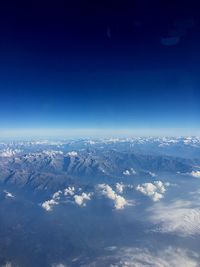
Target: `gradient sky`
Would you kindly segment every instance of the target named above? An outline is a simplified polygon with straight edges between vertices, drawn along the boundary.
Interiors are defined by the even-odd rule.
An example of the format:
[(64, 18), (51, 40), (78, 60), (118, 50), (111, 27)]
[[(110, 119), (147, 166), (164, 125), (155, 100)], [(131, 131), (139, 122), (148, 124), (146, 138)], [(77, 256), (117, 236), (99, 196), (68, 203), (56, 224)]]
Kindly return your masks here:
[(200, 110), (199, 106), (200, 96), (199, 88), (200, 84), (199, 66), (200, 58), (200, 35), (199, 12), (198, 8), (193, 1), (125, 1), (80, 1), (74, 0), (44, 4), (35, 2), (17, 3), (6, 1), (0, 4), (0, 122), (1, 132), (9, 130), (14, 134), (16, 130), (22, 129), (27, 133), (33, 129), (88, 129), (148, 129), (143, 131), (146, 135), (152, 131), (164, 132), (165, 129), (174, 129), (174, 135), (179, 128), (179, 134), (189, 131), (196, 133), (200, 128)]

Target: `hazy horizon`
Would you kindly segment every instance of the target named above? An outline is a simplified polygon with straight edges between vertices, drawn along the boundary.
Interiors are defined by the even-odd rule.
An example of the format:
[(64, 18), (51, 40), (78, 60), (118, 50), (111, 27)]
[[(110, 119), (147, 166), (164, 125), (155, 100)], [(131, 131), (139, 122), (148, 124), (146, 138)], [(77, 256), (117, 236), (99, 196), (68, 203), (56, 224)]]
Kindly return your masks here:
[(5, 139), (13, 140), (20, 139), (42, 139), (49, 138), (53, 139), (53, 138), (57, 139), (90, 138), (120, 138), (141, 137), (166, 137), (164, 136), (173, 137), (200, 136), (200, 130), (196, 129), (162, 129), (122, 129), (92, 128), (84, 128), (52, 129), (45, 128), (43, 129), (32, 129), (26, 128), (28, 129), (0, 129), (0, 140)]

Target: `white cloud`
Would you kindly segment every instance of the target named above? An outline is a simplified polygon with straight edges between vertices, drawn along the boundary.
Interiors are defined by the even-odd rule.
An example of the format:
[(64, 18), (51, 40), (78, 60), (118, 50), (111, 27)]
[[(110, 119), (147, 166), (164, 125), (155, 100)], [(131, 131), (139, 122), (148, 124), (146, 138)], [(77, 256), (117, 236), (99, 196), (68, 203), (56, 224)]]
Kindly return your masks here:
[(172, 232), (178, 234), (176, 235), (184, 236), (188, 236), (193, 235), (200, 234), (200, 208), (198, 207), (194, 207), (194, 204), (190, 201), (178, 200), (169, 204), (165, 204), (161, 203), (156, 204), (151, 208), (149, 210), (151, 213), (150, 217), (149, 217), (152, 222), (158, 225), (156, 231), (164, 232)]
[(149, 171), (149, 175), (152, 177), (156, 177), (156, 174), (154, 173)]
[(42, 205), (41, 205), (43, 209), (45, 209), (47, 211), (52, 211), (54, 206), (59, 204), (59, 202), (53, 199), (49, 199), (51, 200), (48, 200), (42, 203)]
[(114, 203), (115, 209), (124, 209), (125, 206), (129, 204), (128, 203), (124, 197), (117, 195), (116, 196), (114, 200), (115, 204)]
[(70, 196), (74, 195), (75, 189), (74, 187), (69, 187), (64, 189), (64, 194), (65, 196), (70, 195)]
[(71, 157), (75, 157), (79, 155), (78, 154), (76, 151), (70, 151), (72, 152), (68, 152), (67, 155)]
[(123, 170), (123, 175), (127, 175), (127, 176), (131, 175), (129, 170), (125, 170), (124, 172)]
[(136, 173), (136, 171), (132, 168), (130, 169), (131, 173), (131, 174), (135, 175)]
[(136, 190), (151, 198), (154, 201), (158, 201), (164, 197), (164, 194), (166, 190), (166, 186), (169, 186), (169, 183), (165, 183), (165, 184), (161, 181), (155, 181), (152, 183), (144, 183), (140, 185), (140, 183), (136, 188)]
[[(41, 204), (42, 208), (46, 210), (47, 211), (52, 211), (55, 205), (59, 205), (62, 201), (63, 203), (66, 202), (62, 199), (61, 198), (61, 194), (65, 193), (63, 194), (66, 196), (74, 197), (73, 198), (75, 203), (80, 206), (86, 206), (86, 202), (90, 200), (93, 193), (83, 193), (79, 195), (75, 195), (75, 187), (67, 187), (69, 188), (65, 188), (64, 191), (59, 190), (53, 194), (52, 198), (46, 201)], [(79, 192), (81, 189), (82, 188), (79, 188)]]
[(99, 184), (97, 188), (100, 190), (101, 194), (102, 194), (108, 198), (114, 201), (114, 205), (115, 209), (123, 209), (127, 204), (128, 206), (128, 203), (125, 198), (117, 194), (116, 193), (109, 185), (105, 184)]
[(6, 198), (14, 198), (15, 196), (11, 193), (5, 190), (4, 191), (5, 195), (6, 193)]
[(81, 206), (85, 206), (87, 201), (90, 200), (91, 200), (91, 198), (92, 194), (90, 193), (84, 193), (84, 192), (80, 195), (74, 195), (74, 200), (77, 205)]
[(165, 184), (161, 181), (154, 181), (154, 184), (160, 192), (160, 193), (164, 194), (166, 190), (164, 186), (170, 184), (168, 183)]
[(52, 211), (54, 206), (59, 204), (59, 203), (61, 196), (64, 193), (60, 190), (56, 191), (52, 196), (52, 198), (46, 201), (41, 204), (42, 208), (46, 210), (47, 211)]
[(116, 191), (121, 194), (123, 193), (124, 187), (123, 183), (116, 183)]
[(98, 187), (98, 189), (100, 189), (102, 194), (106, 196), (110, 199), (113, 199), (114, 201), (116, 194), (115, 192), (109, 185), (105, 184), (99, 184)]
[(130, 176), (131, 175), (135, 175), (136, 173), (136, 171), (132, 168), (131, 167), (129, 171), (128, 169), (124, 171), (123, 170), (123, 175)]
[(200, 178), (200, 171), (192, 171), (191, 173), (191, 177), (192, 176), (196, 178)]
[(61, 193), (62, 195), (62, 191), (60, 190), (56, 192), (55, 192), (52, 197), (54, 200), (59, 200), (60, 198)]
[(53, 198), (42, 203), (42, 205), (41, 205), (43, 209), (45, 209), (47, 211), (52, 211), (54, 206), (59, 204), (60, 196), (62, 193), (62, 191), (60, 190), (56, 192), (55, 192), (52, 197)]

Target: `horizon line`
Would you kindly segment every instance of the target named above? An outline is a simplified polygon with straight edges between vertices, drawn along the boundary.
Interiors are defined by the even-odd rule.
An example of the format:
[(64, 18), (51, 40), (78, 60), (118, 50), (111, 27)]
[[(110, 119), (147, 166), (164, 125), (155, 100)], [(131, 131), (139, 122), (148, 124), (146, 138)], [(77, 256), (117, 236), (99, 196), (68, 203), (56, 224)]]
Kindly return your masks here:
[(141, 137), (162, 137), (167, 136), (171, 137), (200, 136), (200, 129), (194, 128), (157, 128), (152, 128), (0, 128), (0, 139), (32, 139), (37, 138), (41, 139), (48, 138), (67, 138), (65, 139), (74, 138), (104, 138)]

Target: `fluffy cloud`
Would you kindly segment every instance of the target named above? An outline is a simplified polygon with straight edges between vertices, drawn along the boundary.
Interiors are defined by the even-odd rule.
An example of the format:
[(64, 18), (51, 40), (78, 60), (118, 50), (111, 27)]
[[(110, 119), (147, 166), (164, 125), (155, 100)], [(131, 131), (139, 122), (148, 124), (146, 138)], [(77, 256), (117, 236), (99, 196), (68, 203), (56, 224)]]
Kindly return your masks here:
[(64, 195), (67, 196), (68, 195), (73, 196), (75, 191), (75, 187), (69, 187), (64, 190)]
[(192, 176), (196, 178), (200, 178), (200, 171), (192, 171), (191, 173), (191, 177)]
[(121, 183), (116, 183), (116, 191), (121, 194), (122, 194), (124, 189), (124, 185)]
[[(51, 198), (45, 201), (41, 204), (41, 207), (47, 211), (52, 211), (54, 207), (55, 206), (61, 204), (59, 203), (64, 203), (69, 202), (74, 203), (80, 206), (86, 206), (86, 202), (90, 200), (91, 200), (91, 196), (95, 193), (93, 192), (88, 193), (82, 192), (81, 188), (76, 189), (74, 186), (70, 186), (61, 191), (62, 190), (60, 190), (54, 193)], [(116, 183), (115, 187), (116, 191), (113, 190), (112, 187), (106, 184), (100, 184), (96, 186), (97, 192), (99, 192), (105, 196), (113, 201), (115, 209), (122, 209), (127, 205), (134, 205), (134, 201), (129, 200), (128, 202), (123, 196), (119, 195), (122, 194), (125, 187), (129, 188), (133, 188), (132, 187), (131, 185), (126, 185), (122, 183)]]
[(98, 188), (98, 189), (101, 193), (103, 195), (112, 200), (113, 200), (115, 209), (123, 209), (127, 204), (128, 206), (128, 203), (125, 198), (117, 194), (109, 185), (105, 184), (99, 184), (97, 188)]
[(136, 173), (136, 171), (132, 168), (131, 167), (129, 171), (128, 169), (124, 171), (123, 170), (123, 175), (130, 176), (131, 175), (135, 175)]
[(74, 200), (77, 205), (81, 206), (85, 206), (87, 201), (90, 200), (91, 200), (91, 198), (92, 194), (90, 193), (84, 193), (84, 192), (80, 195), (74, 195)]
[(62, 191), (60, 190), (56, 192), (55, 192), (52, 197), (53, 198), (42, 203), (42, 205), (41, 205), (43, 209), (45, 209), (47, 211), (52, 211), (54, 206), (59, 204), (60, 196), (62, 193)]
[(124, 197), (117, 195), (116, 196), (114, 200), (114, 203), (115, 209), (123, 209), (127, 204), (128, 206), (128, 203)]
[(150, 220), (154, 223), (158, 225), (156, 231), (164, 232), (172, 232), (178, 234), (176, 235), (184, 236), (188, 236), (198, 234), (200, 233), (200, 209), (199, 207), (195, 207), (193, 203), (190, 201), (178, 200), (169, 204), (165, 204), (161, 203), (156, 204), (151, 208), (148, 210), (151, 212), (150, 216)]
[(78, 154), (76, 151), (70, 151), (72, 152), (68, 152), (67, 155), (71, 157), (75, 157), (79, 155)]
[(59, 202), (53, 199), (49, 199), (51, 200), (48, 200), (42, 203), (42, 208), (46, 210), (47, 211), (52, 211), (52, 210), (54, 206), (59, 204)]
[(166, 190), (166, 186), (169, 186), (169, 183), (165, 183), (165, 184), (161, 181), (155, 181), (152, 183), (144, 183), (140, 185), (137, 186), (136, 189), (138, 191), (149, 197), (154, 201), (158, 201), (163, 198), (164, 194)]
[(62, 195), (62, 191), (60, 190), (56, 192), (55, 192), (52, 197), (55, 201), (56, 199), (59, 200), (60, 198), (61, 193)]
[(131, 175), (129, 170), (125, 170), (124, 172), (123, 170), (123, 175), (127, 175), (127, 176)]
[[(75, 187), (71, 186), (73, 187), (68, 187), (64, 189), (64, 191), (59, 190), (53, 194), (52, 198), (46, 201), (41, 204), (42, 208), (46, 210), (47, 211), (52, 211), (55, 205), (59, 205), (61, 202), (65, 202), (63, 198), (63, 196), (68, 196), (72, 198), (73, 196), (74, 203), (75, 203), (80, 206), (86, 206), (86, 202), (90, 200), (93, 193), (83, 193), (79, 195), (75, 194)], [(80, 187), (79, 190), (81, 190)], [(62, 199), (61, 197), (62, 195)]]

